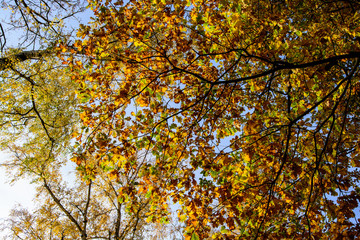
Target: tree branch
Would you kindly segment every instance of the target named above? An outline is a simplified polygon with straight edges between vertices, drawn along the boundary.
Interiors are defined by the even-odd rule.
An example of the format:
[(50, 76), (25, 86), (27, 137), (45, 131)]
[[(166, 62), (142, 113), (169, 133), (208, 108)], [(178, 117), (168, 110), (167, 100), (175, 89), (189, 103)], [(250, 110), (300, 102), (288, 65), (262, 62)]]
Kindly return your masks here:
[(58, 199), (50, 188), (46, 180), (46, 179), (43, 178), (44, 185), (43, 183), (43, 185), (50, 195), (51, 197), (55, 202), (60, 209), (64, 212), (71, 222), (73, 222), (77, 228), (82, 234), (83, 230), (80, 225), (67, 209), (62, 205), (59, 199)]
[(8, 69), (13, 67), (16, 62), (21, 62), (32, 59), (39, 59), (47, 55), (51, 52), (48, 48), (47, 50), (37, 50), (23, 51), (19, 53), (5, 57), (0, 58), (0, 71)]

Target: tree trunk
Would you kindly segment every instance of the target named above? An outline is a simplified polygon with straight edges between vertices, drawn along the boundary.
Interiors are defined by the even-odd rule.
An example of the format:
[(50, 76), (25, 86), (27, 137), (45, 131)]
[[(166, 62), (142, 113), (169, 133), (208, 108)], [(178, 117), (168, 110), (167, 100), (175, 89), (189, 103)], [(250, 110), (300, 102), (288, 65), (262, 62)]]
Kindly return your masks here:
[(38, 59), (50, 53), (50, 50), (32, 50), (28, 51), (23, 51), (19, 53), (5, 57), (0, 58), (0, 71), (10, 68), (14, 65), (15, 62), (22, 62), (31, 59)]

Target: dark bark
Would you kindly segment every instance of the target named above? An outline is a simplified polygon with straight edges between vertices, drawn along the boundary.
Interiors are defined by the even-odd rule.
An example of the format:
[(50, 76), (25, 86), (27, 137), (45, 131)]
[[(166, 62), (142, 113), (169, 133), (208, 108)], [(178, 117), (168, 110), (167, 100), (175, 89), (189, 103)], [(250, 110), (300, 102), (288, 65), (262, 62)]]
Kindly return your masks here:
[(57, 205), (62, 211), (64, 213), (65, 213), (68, 218), (71, 222), (75, 224), (76, 228), (78, 229), (81, 234), (82, 232), (82, 239), (86, 239), (86, 234), (85, 237), (83, 233), (84, 233), (83, 229), (78, 222), (72, 215), (61, 203), (59, 199), (55, 196), (54, 192), (53, 192), (45, 179), (43, 179), (44, 184), (43, 185)]
[(47, 55), (52, 51), (48, 50), (31, 50), (29, 51), (23, 51), (19, 53), (5, 57), (0, 58), (0, 71), (7, 69), (12, 68), (16, 62), (21, 62), (32, 59), (39, 59)]

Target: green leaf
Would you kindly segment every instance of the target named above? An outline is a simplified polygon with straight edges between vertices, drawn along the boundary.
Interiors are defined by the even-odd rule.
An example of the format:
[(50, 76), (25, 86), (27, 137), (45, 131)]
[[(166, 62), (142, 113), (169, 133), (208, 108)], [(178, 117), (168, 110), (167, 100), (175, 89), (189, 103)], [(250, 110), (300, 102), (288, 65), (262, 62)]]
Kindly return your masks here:
[(199, 240), (199, 236), (194, 232), (191, 237), (191, 240)]

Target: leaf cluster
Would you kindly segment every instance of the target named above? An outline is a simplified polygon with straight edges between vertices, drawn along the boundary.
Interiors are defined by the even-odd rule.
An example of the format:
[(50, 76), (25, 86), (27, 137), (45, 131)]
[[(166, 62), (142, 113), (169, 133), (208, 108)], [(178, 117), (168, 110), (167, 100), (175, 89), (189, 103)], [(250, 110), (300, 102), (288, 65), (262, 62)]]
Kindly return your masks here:
[[(86, 155), (95, 156), (93, 165), (106, 161), (116, 165), (110, 174), (139, 173), (138, 188), (123, 189), (130, 197), (145, 192), (151, 199), (150, 215), (155, 221), (165, 217), (169, 201), (180, 205), (178, 211), (179, 219), (185, 223), (184, 234), (189, 239), (204, 239), (211, 236), (216, 239), (242, 239), (345, 238), (357, 236), (359, 225), (354, 215), (359, 202), (359, 145), (358, 141), (359, 111), (358, 97), (359, 93), (359, 4), (355, 1), (226, 1), (185, 1), (151, 1), (133, 0), (126, 3), (119, 1), (94, 1), (92, 6), (95, 16), (93, 25), (81, 27), (78, 36), (84, 38), (73, 45), (87, 56), (80, 61), (69, 59), (69, 64), (76, 75), (75, 80), (82, 85), (80, 97), (83, 101), (81, 118), (88, 131), (79, 132), (81, 148), (75, 160), (80, 166), (88, 166)], [(154, 160), (140, 164), (132, 159), (138, 150)]]

